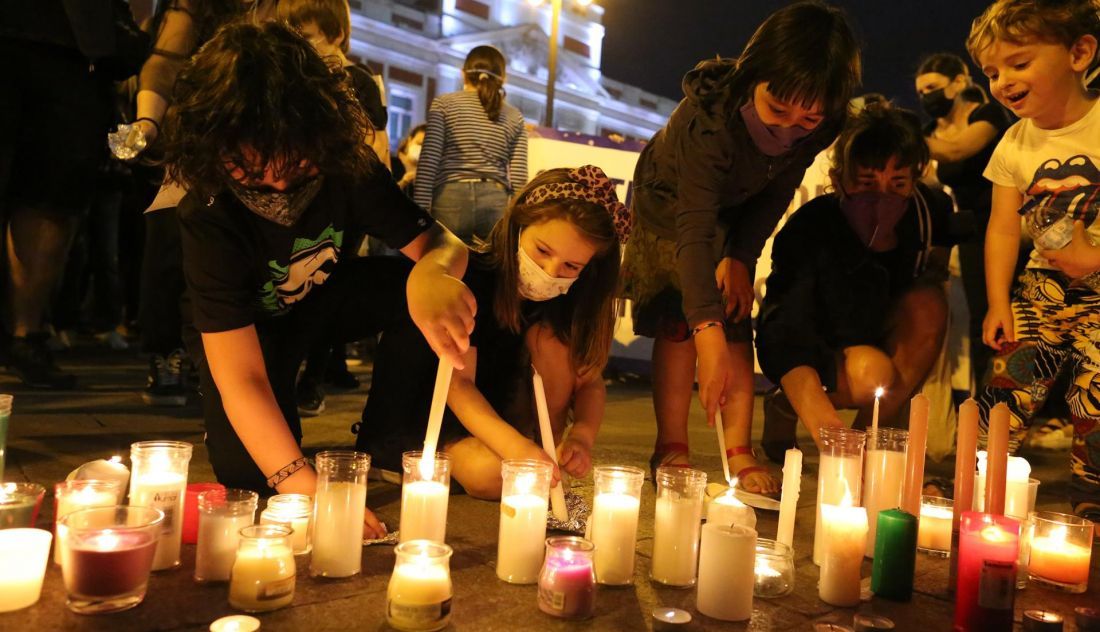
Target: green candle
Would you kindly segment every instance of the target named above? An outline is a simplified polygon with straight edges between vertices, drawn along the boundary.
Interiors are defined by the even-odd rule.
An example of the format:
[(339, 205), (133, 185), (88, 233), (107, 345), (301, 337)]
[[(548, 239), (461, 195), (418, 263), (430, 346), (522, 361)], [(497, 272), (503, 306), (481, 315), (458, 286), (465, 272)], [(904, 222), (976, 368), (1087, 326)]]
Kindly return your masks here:
[(878, 515), (871, 587), (874, 594), (880, 597), (901, 601), (908, 601), (912, 596), (918, 529), (918, 517), (899, 509), (882, 510)]

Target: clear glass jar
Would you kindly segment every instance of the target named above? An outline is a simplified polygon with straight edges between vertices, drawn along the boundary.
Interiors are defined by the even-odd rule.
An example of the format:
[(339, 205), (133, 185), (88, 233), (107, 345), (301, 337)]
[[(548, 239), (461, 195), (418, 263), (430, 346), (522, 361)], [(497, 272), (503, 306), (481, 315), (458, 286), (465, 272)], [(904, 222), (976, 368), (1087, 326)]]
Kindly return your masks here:
[(537, 581), (543, 560), (548, 504), (553, 467), (550, 462), (533, 460), (505, 460), (502, 464), (502, 490), (496, 571), (498, 578), (509, 583), (532, 584)]
[(867, 510), (869, 526), (865, 556), (874, 557), (875, 536), (879, 511), (900, 507), (906, 469), (906, 459), (908, 443), (908, 430), (893, 428), (880, 428), (867, 431), (862, 494), (862, 504)]
[(595, 613), (596, 587), (594, 556), (595, 545), (590, 541), (574, 536), (559, 536), (546, 539), (546, 554), (538, 585), (538, 603), (540, 610), (552, 616), (568, 619), (587, 619)]
[(655, 513), (653, 551), (650, 576), (652, 580), (670, 586), (687, 588), (694, 585), (696, 581), (699, 541), (702, 516), (704, 491), (706, 486), (707, 474), (701, 471), (683, 467), (665, 467), (656, 469), (657, 493)]
[(822, 554), (823, 521), (821, 510), (821, 505), (841, 505), (846, 494), (851, 505), (858, 505), (862, 497), (863, 456), (866, 437), (864, 432), (841, 427), (820, 428), (820, 435), (823, 446), (820, 456), (816, 510), (816, 515), (813, 559), (815, 564), (821, 566)]
[[(116, 506), (121, 503), (121, 486), (118, 481), (81, 479), (65, 481), (55, 484), (55, 531), (57, 521), (74, 511), (95, 507)], [(61, 564), (61, 550), (59, 541), (55, 541), (54, 554), (54, 563)]]
[(291, 540), (295, 555), (302, 555), (311, 552), (311, 521), (313, 502), (312, 496), (303, 494), (282, 494), (269, 497), (265, 510), (260, 515), (260, 524), (282, 524), (293, 529)]
[(793, 549), (785, 544), (767, 538), (758, 538), (756, 542), (754, 574), (754, 588), (753, 593), (755, 597), (768, 599), (784, 596), (791, 593), (794, 589), (795, 577), (795, 571)]
[(1047, 511), (1031, 512), (1027, 525), (1030, 552), (1027, 566), (1029, 579), (1049, 587), (1072, 593), (1084, 593), (1088, 587), (1089, 574), (1094, 530), (1094, 523), (1078, 516)]
[(247, 612), (264, 612), (284, 607), (292, 602), (295, 590), (296, 568), (290, 541), (291, 528), (282, 525), (258, 525), (243, 528), (240, 532), (240, 541), (232, 569), (229, 594), (229, 602), (232, 607)]
[(131, 447), (131, 465), (132, 469), (129, 498), (132, 506), (154, 507), (164, 512), (164, 519), (161, 525), (162, 531), (153, 563), (153, 571), (173, 568), (179, 565), (184, 506), (189, 464), (192, 453), (192, 444), (176, 441), (145, 441), (133, 443)]
[(239, 543), (241, 530), (254, 524), (259, 494), (250, 490), (234, 489), (202, 491), (198, 497), (198, 529), (194, 580), (199, 582), (229, 581)]
[(310, 571), (313, 576), (336, 577), (347, 577), (358, 574), (361, 569), (363, 530), (367, 493), (367, 477), (370, 466), (370, 457), (367, 453), (348, 451), (325, 451), (318, 454), (316, 458), (317, 481), (312, 524), (312, 555), (310, 563)]
[(453, 551), (449, 545), (427, 540), (414, 540), (400, 543), (395, 549), (396, 558), (394, 570), (387, 587), (387, 621), (391, 627), (407, 632), (428, 632), (445, 628), (450, 621), (453, 592), (449, 564)]
[(430, 468), (422, 465), (422, 451), (411, 451), (403, 454), (402, 459), (403, 477), (399, 532), (400, 542), (422, 539), (443, 543), (445, 539), (448, 503), (450, 492), (451, 460), (448, 454), (436, 451), (434, 467)]
[(917, 550), (935, 557), (949, 557), (952, 541), (952, 528), (954, 505), (954, 501), (948, 498), (924, 495), (922, 499), (918, 532)]
[(613, 585), (627, 585), (633, 582), (636, 541), (641, 489), (645, 472), (639, 468), (630, 466), (598, 466), (594, 468), (595, 494), (592, 513), (589, 522), (590, 538), (596, 548), (595, 559), (595, 570), (598, 583)]

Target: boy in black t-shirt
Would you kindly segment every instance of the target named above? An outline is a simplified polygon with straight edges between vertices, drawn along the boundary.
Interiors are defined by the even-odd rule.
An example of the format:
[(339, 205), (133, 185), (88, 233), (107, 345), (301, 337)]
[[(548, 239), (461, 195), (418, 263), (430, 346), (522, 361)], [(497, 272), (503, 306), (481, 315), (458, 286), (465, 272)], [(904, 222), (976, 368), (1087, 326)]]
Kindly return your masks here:
[[(406, 310), (434, 349), (461, 365), (477, 305), (462, 281), (468, 254), (459, 241), (403, 195), (363, 141), (366, 120), (340, 72), (334, 73), (302, 37), (283, 24), (269, 23), (261, 25), (239, 24), (224, 28), (195, 56), (179, 78), (175, 108), (165, 123), (169, 176), (184, 183), (190, 192), (180, 206), (185, 271), (201, 343), (192, 345), (201, 364), (207, 444), (216, 475), (224, 485), (285, 493), (313, 493), (317, 476), (302, 458), (300, 422), (294, 400), (294, 378), (307, 346), (321, 335), (354, 338), (379, 330)], [(348, 259), (346, 236), (359, 233), (377, 236), (418, 263), (412, 267), (406, 260)], [(380, 534), (381, 528), (369, 513), (366, 532)]]

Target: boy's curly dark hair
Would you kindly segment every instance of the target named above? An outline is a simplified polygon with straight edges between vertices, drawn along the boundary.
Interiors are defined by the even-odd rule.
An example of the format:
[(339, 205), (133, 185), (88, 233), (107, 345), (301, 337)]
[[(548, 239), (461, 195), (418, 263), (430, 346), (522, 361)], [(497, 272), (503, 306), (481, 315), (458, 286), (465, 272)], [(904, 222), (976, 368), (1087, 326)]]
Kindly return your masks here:
[(304, 162), (327, 176), (361, 177), (377, 167), (377, 160), (363, 139), (371, 132), (370, 125), (343, 72), (326, 64), (309, 43), (287, 25), (274, 22), (259, 24), (240, 22), (227, 25), (199, 50), (179, 75), (175, 89), (175, 105), (165, 118), (165, 160), (169, 177), (203, 196), (212, 195), (225, 187), (228, 163), (241, 167), (249, 178), (262, 178), (265, 166), (271, 166), (277, 179), (294, 177)]
[(886, 101), (868, 105), (859, 113), (849, 117), (845, 126), (838, 137), (829, 173), (836, 188), (855, 183), (858, 168), (884, 169), (891, 157), (896, 158), (896, 167), (909, 167), (915, 179), (920, 177), (930, 159), (930, 153), (923, 134), (919, 117), (911, 111), (896, 107)]

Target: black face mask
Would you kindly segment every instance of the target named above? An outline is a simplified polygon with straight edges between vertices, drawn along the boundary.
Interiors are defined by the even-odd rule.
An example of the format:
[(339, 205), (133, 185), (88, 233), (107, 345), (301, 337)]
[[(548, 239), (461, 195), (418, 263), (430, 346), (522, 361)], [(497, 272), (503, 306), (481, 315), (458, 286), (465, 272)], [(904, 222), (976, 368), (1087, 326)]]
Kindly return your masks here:
[(920, 102), (923, 111), (931, 117), (935, 119), (946, 117), (951, 110), (954, 100), (950, 99), (945, 96), (945, 88), (937, 89), (920, 95)]

